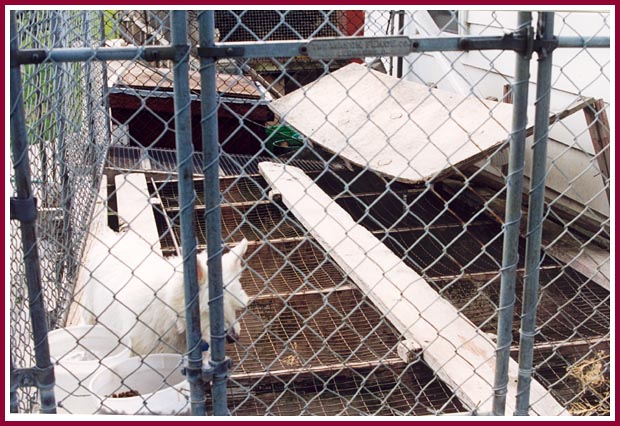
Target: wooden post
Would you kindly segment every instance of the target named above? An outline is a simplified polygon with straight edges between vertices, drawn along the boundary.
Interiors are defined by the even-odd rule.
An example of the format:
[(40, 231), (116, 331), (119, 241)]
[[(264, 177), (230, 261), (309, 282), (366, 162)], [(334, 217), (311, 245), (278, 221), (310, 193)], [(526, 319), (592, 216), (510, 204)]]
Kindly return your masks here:
[[(503, 88), (503, 93), (502, 102), (505, 103), (512, 104), (513, 102), (513, 96), (512, 85), (510, 84), (505, 84)], [(501, 167), (501, 171), (504, 176), (508, 176), (508, 165), (506, 161), (506, 164), (502, 165)], [(506, 150), (507, 152), (507, 148), (505, 148)]]
[(609, 186), (610, 170), (609, 147), (610, 140), (609, 123), (607, 115), (605, 111), (605, 103), (602, 99), (598, 99), (589, 107), (584, 108), (584, 113), (592, 141), (596, 157), (606, 189), (608, 201), (610, 201), (610, 193)]
[(503, 88), (503, 93), (502, 102), (510, 104), (514, 103), (513, 102), (513, 98), (512, 85), (508, 84), (505, 84)]

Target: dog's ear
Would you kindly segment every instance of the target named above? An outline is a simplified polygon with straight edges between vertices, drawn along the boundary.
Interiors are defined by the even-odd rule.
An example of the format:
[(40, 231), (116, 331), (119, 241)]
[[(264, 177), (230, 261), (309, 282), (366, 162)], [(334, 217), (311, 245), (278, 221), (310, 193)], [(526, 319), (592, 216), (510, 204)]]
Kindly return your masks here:
[(231, 249), (231, 253), (234, 253), (235, 257), (235, 261), (240, 267), (242, 264), (243, 258), (246, 252), (247, 252), (248, 245), (248, 241), (245, 237), (238, 245)]
[(175, 326), (176, 324), (176, 329), (178, 334), (181, 334), (185, 332), (185, 319), (179, 316), (176, 321)]
[(208, 281), (208, 277), (207, 273), (208, 269), (207, 266), (207, 262), (208, 256), (204, 250), (197, 254), (197, 260), (196, 258), (197, 266), (197, 280), (199, 285), (203, 285)]
[(204, 271), (200, 264), (200, 258), (197, 258), (197, 278), (198, 284), (200, 284), (204, 283), (206, 278), (205, 275)]

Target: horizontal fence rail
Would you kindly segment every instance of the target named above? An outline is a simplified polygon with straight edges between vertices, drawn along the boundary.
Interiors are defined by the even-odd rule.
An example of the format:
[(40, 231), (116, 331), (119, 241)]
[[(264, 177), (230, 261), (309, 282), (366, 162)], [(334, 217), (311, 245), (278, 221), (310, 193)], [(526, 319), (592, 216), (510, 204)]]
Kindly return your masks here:
[[(474, 37), (446, 37), (438, 38), (397, 36), (393, 37), (347, 37), (297, 41), (274, 42), (215, 43), (213, 47), (198, 47), (198, 56), (222, 58), (231, 57), (241, 57), (250, 58), (306, 56), (312, 59), (328, 59), (349, 58), (361, 56), (405, 56), (411, 53), (453, 51), (486, 50), (538, 51), (542, 49), (552, 50), (557, 47), (572, 48), (610, 48), (610, 37), (560, 37), (533, 43), (529, 42), (526, 37), (511, 33), (501, 36)], [(173, 46), (148, 47), (100, 48), (96, 49), (82, 48), (31, 49), (20, 49), (13, 53), (12, 60), (21, 65), (49, 62), (80, 62), (93, 60), (104, 61), (142, 59), (148, 61), (172, 60), (183, 55), (183, 51)]]
[(611, 217), (610, 41), (613, 36), (609, 11), (359, 10), (128, 10), (11, 11), (11, 170), (10, 275), (11, 413), (258, 416), (274, 415), (507, 416), (611, 415)]

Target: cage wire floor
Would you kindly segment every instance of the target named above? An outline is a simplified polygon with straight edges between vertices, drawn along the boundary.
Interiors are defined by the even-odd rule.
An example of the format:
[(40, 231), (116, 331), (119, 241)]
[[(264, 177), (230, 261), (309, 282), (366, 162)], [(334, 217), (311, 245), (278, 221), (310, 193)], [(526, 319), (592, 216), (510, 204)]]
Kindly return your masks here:
[[(429, 414), (465, 411), (459, 401), (420, 358), (407, 365), (397, 354), (398, 333), (305, 229), (283, 205), (266, 197), (269, 189), (257, 169), (258, 162), (271, 159), (225, 154), (220, 162), (223, 240), (231, 245), (246, 237), (250, 242), (242, 285), (253, 301), (241, 317), (242, 331), (240, 342), (226, 348), (233, 361), (229, 391), (229, 406), (234, 415), (354, 415)], [(431, 190), (395, 182), (387, 184), (372, 173), (359, 173), (337, 167), (328, 169), (319, 161), (296, 161), (296, 165), (314, 178), (317, 184), (358, 221), (379, 238), (477, 326), (489, 333), (496, 332), (502, 247), (501, 224), (479, 206), (449, 197), (437, 183)], [(536, 337), (535, 376), (562, 404), (593, 404), (598, 396), (569, 368), (574, 363), (609, 354), (610, 304), (609, 292), (554, 259), (544, 255), (540, 277), (541, 293), (537, 317), (540, 328)], [(173, 151), (126, 148), (110, 149), (107, 172), (144, 172), (149, 174), (149, 191), (161, 199), (161, 208), (154, 208), (163, 254), (174, 255), (180, 239), (177, 184), (173, 173), (176, 163)], [(205, 248), (204, 212), (202, 180), (194, 178), (198, 198), (195, 217), (199, 247)], [(512, 357), (517, 359), (518, 317), (514, 321)], [(201, 160), (199, 152), (194, 157), (194, 173), (201, 174)], [(515, 316), (521, 311), (521, 289), (518, 284)], [(518, 283), (522, 283), (523, 263), (518, 265)], [(520, 241), (520, 259), (524, 259), (524, 240)]]

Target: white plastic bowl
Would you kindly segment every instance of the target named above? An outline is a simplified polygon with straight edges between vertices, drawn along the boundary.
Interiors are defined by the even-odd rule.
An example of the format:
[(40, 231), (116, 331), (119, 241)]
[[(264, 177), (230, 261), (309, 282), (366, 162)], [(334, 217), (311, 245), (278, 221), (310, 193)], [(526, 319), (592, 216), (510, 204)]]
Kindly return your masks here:
[(77, 414), (94, 414), (97, 408), (96, 401), (88, 389), (88, 381), (99, 371), (106, 369), (107, 363), (130, 358), (130, 337), (118, 337), (121, 335), (109, 329), (99, 325), (81, 325), (54, 330), (48, 334), (51, 357), (54, 364), (56, 385), (55, 390), (56, 401), (59, 406), (57, 412)]
[[(143, 358), (139, 357), (134, 357), (116, 362), (108, 369), (102, 370), (93, 377), (89, 384), (89, 389), (98, 401), (100, 414), (125, 414), (129, 415), (140, 414), (174, 415), (189, 414), (190, 410), (188, 384), (180, 370), (182, 361), (181, 355), (175, 354), (152, 354)], [(118, 395), (130, 391), (138, 392), (139, 396), (132, 396), (118, 397)]]

